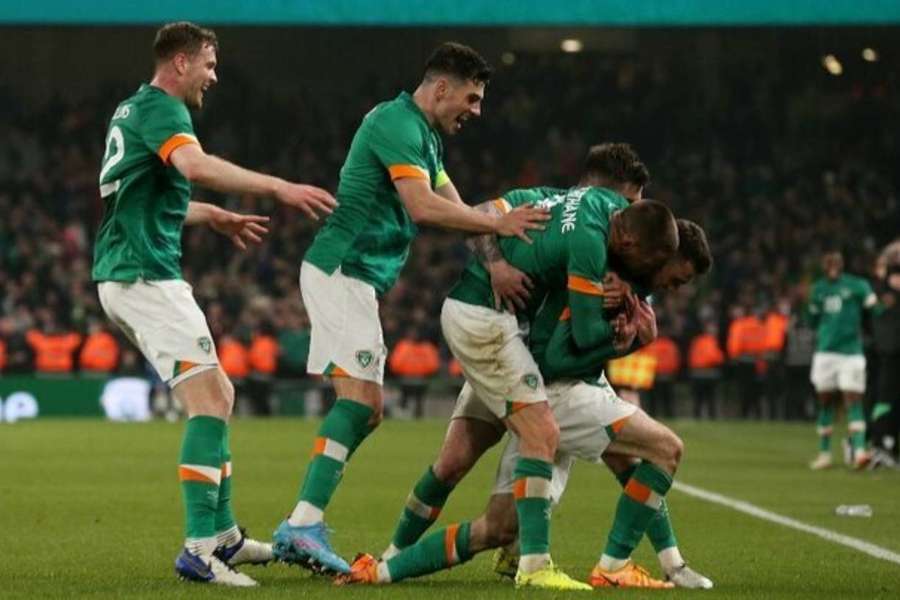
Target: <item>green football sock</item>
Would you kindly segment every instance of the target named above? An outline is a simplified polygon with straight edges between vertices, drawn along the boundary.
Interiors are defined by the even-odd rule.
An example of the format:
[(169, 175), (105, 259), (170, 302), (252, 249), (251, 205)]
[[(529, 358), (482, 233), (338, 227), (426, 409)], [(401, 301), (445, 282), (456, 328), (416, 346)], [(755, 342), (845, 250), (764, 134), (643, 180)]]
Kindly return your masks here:
[(402, 549), (415, 544), (426, 530), (435, 522), (455, 485), (446, 483), (437, 478), (430, 465), (408, 497), (393, 537), (392, 542), (395, 548)]
[(865, 450), (866, 444), (865, 438), (866, 432), (866, 424), (862, 402), (857, 401), (850, 404), (847, 412), (848, 428), (850, 435), (852, 448), (857, 452)]
[(820, 404), (817, 422), (817, 433), (819, 437), (819, 448), (820, 452), (826, 453), (831, 451), (831, 438), (833, 429), (834, 415), (834, 407), (830, 404)]
[(657, 516), (665, 496), (672, 484), (672, 477), (656, 466), (643, 460), (636, 468), (619, 499), (612, 528), (610, 532), (604, 554), (619, 560), (625, 560), (629, 557), (647, 530), (653, 518)]
[[(551, 511), (550, 486), (552, 475), (552, 464), (540, 459), (519, 457), (514, 472), (514, 494), (519, 525), (520, 549), (520, 568), (527, 572), (534, 570), (525, 566), (535, 562), (542, 563), (541, 557), (547, 557), (549, 550), (550, 515)], [(537, 557), (537, 561), (530, 560), (529, 556)], [(534, 563), (534, 568), (540, 568)]]
[(464, 522), (435, 532), (405, 549), (385, 563), (392, 582), (433, 573), (466, 562), (472, 558), (469, 548), (470, 542), (470, 522)]
[(221, 476), (223, 438), (225, 434), (226, 424), (222, 419), (209, 416), (196, 416), (187, 420), (179, 461), (179, 476), (181, 483), (185, 514), (185, 534), (188, 539), (210, 538), (215, 536), (216, 532), (215, 526)]
[[(675, 547), (678, 545), (670, 518), (666, 500), (663, 498), (660, 504), (660, 508), (656, 516), (651, 520), (646, 533), (654, 549), (657, 553), (668, 548)], [(617, 473), (616, 477), (622, 486), (625, 487), (636, 469), (638, 465), (633, 465), (621, 473)]]
[(306, 502), (322, 510), (327, 506), (342, 477), (346, 462), (362, 442), (371, 430), (369, 422), (374, 410), (370, 407), (348, 399), (338, 399), (326, 417), (321, 426), (314, 444), (313, 457), (298, 495), (298, 502)]
[(230, 427), (226, 424), (222, 441), (222, 452), (221, 481), (219, 487), (218, 501), (215, 518), (215, 529), (217, 533), (224, 532), (234, 527), (236, 524), (231, 503), (232, 487), (232, 470), (230, 444), (229, 435), (230, 431)]

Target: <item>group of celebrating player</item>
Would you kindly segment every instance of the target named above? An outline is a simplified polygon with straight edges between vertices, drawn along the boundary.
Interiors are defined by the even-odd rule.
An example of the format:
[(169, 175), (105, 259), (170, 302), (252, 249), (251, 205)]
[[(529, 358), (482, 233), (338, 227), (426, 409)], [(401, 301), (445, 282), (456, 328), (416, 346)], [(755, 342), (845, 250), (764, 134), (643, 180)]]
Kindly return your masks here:
[[(376, 106), (360, 123), (341, 172), (336, 201), (327, 191), (246, 170), (204, 152), (195, 137), (188, 107), (200, 108), (206, 89), (216, 83), (217, 39), (212, 31), (184, 22), (162, 26), (154, 44), (156, 67), (153, 80), (119, 105), (111, 120), (99, 183), (107, 209), (97, 237), (93, 274), (105, 312), (140, 349), (185, 406), (188, 416), (179, 467), (186, 517), (186, 540), (175, 567), (184, 579), (239, 586), (257, 583), (233, 567), (276, 559), (335, 576), (338, 583), (390, 583), (448, 568), (496, 547), (495, 570), (514, 578), (516, 586), (575, 591), (610, 586), (710, 588), (713, 583), (687, 566), (678, 550), (665, 499), (682, 455), (682, 442), (673, 432), (615, 394), (603, 376), (604, 361), (631, 352), (656, 338), (655, 316), (647, 298), (652, 291), (675, 288), (710, 270), (711, 260), (705, 234), (697, 224), (676, 218), (665, 204), (641, 198), (650, 173), (626, 144), (601, 144), (590, 149), (582, 178), (574, 187), (513, 190), (473, 208), (464, 203), (444, 168), (441, 134), (454, 135), (479, 111), (491, 70), (475, 50), (453, 42), (439, 46), (428, 61), (419, 88)], [(189, 199), (192, 183), (219, 191), (271, 196), (314, 217), (330, 214), (304, 257), (299, 285), (312, 327), (308, 371), (331, 379), (338, 399), (320, 426), (293, 511), (276, 529), (272, 545), (249, 539), (236, 525), (231, 506), (231, 466), (227, 427), (235, 391), (219, 366), (207, 324), (179, 270), (181, 226), (205, 222), (242, 248), (266, 234), (265, 216), (241, 215)], [(467, 232), (474, 256), (443, 304), (440, 326), (466, 378), (438, 456), (411, 490), (392, 540), (379, 559), (363, 553), (350, 565), (331, 548), (323, 515), (350, 459), (382, 420), (385, 347), (378, 315), (378, 296), (390, 290), (404, 264), (419, 223)], [(623, 487), (605, 548), (587, 583), (572, 579), (553, 564), (549, 542), (551, 506), (559, 501), (576, 458), (607, 465)], [(511, 431), (484, 514), (427, 535), (454, 487), (507, 430)], [(629, 558), (644, 534), (656, 549), (666, 580), (655, 579)]]

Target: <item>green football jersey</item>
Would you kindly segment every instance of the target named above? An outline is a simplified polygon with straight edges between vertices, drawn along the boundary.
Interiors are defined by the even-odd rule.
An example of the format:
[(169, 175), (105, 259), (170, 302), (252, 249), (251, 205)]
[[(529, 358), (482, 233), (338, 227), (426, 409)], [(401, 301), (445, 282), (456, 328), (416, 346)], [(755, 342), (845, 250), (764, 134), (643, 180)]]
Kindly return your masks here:
[[(502, 197), (511, 207), (530, 202), (550, 210), (551, 217), (542, 231), (530, 231), (531, 245), (513, 237), (501, 238), (498, 243), (503, 256), (510, 264), (527, 274), (535, 286), (528, 306), (523, 314), (527, 319), (531, 319), (549, 291), (567, 288), (595, 296), (603, 295), (601, 284), (607, 268), (607, 249), (610, 217), (615, 212), (627, 207), (628, 203), (621, 195), (607, 188), (591, 187), (575, 187), (570, 189), (546, 188), (534, 188), (506, 193)], [(488, 272), (474, 258), (467, 266), (460, 280), (450, 293), (449, 297), (472, 304), (489, 307), (494, 307)]]
[(861, 328), (863, 308), (871, 308), (877, 306), (877, 297), (868, 281), (860, 277), (843, 274), (834, 281), (824, 277), (814, 283), (808, 308), (809, 313), (817, 324), (817, 351), (854, 355), (863, 353)]
[(170, 152), (182, 145), (197, 142), (189, 112), (184, 102), (155, 87), (144, 83), (134, 95), (119, 104), (110, 121), (99, 179), (100, 195), (105, 201), (105, 213), (96, 238), (92, 276), (95, 281), (180, 280), (181, 233), (191, 194), (191, 184), (169, 161)]
[(365, 116), (355, 135), (341, 172), (337, 195), (338, 205), (317, 234), (304, 259), (329, 275), (340, 267), (343, 274), (371, 284), (380, 295), (392, 287), (407, 259), (411, 242), (418, 231), (403, 205), (393, 184), (394, 180), (411, 177), (426, 179), (433, 190), (449, 182), (443, 166), (443, 146), (438, 132), (430, 125), (410, 94), (402, 92), (396, 99), (379, 104)]

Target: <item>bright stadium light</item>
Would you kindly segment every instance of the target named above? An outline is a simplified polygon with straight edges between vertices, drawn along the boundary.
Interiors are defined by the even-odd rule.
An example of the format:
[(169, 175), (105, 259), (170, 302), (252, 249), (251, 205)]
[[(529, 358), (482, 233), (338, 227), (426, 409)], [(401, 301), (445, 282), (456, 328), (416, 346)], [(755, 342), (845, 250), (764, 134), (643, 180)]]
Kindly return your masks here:
[(501, 54), (501, 62), (505, 65), (509, 66), (514, 64), (516, 60), (516, 57), (514, 53), (510, 51), (508, 51)]
[(570, 38), (562, 40), (560, 46), (563, 51), (569, 53), (575, 53), (580, 52), (583, 48), (583, 43), (580, 39)]
[(877, 62), (879, 57), (877, 51), (872, 48), (868, 47), (862, 50), (862, 57), (865, 61), (870, 62)]
[(822, 65), (832, 76), (840, 76), (843, 72), (843, 66), (836, 56), (829, 54), (822, 57)]

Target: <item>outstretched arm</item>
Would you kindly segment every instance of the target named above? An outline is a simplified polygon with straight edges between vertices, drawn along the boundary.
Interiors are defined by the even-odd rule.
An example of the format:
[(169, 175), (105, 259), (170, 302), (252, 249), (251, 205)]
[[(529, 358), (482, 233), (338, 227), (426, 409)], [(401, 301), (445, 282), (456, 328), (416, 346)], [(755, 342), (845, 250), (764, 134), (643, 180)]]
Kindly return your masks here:
[(225, 193), (240, 193), (258, 196), (271, 196), (285, 204), (303, 211), (312, 219), (318, 220), (318, 214), (330, 214), (336, 205), (336, 201), (330, 193), (318, 187), (290, 182), (280, 178), (260, 173), (241, 167), (221, 158), (208, 154), (197, 144), (184, 144), (172, 151), (168, 158), (175, 168), (191, 182), (203, 187)]

